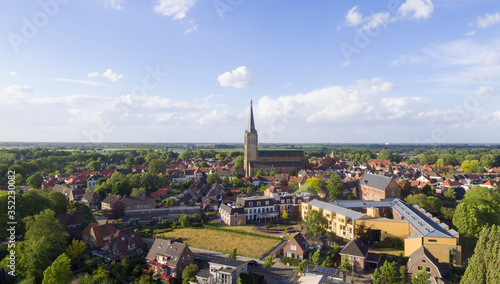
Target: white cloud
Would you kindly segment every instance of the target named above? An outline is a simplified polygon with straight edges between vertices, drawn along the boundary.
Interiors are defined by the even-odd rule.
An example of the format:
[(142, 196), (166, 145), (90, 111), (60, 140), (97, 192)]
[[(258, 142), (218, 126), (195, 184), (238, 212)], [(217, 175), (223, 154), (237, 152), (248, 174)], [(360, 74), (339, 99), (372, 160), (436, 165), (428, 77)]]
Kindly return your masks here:
[(17, 72), (13, 71), (11, 71), (7, 73), (11, 76), (16, 76), (17, 74)]
[(185, 18), (188, 11), (195, 5), (198, 0), (157, 0), (153, 8), (156, 13), (171, 17), (175, 20), (179, 20)]
[(87, 77), (97, 77), (101, 76), (115, 82), (123, 78), (123, 75), (120, 75), (112, 71), (112, 69), (108, 69), (102, 74), (97, 73), (99, 72), (92, 72), (87, 74)]
[(500, 120), (500, 111), (497, 111), (493, 113), (494, 120)]
[(76, 80), (72, 79), (58, 78), (53, 78), (52, 80), (64, 82), (76, 83), (89, 85), (94, 86), (107, 86), (109, 85), (105, 84), (97, 82), (85, 80)]
[(416, 20), (429, 18), (433, 12), (434, 8), (433, 4), (431, 0), (406, 0), (406, 2), (401, 5), (398, 10), (398, 16), (402, 18), (406, 18), (408, 17), (412, 19), (416, 19)]
[(111, 6), (113, 9), (118, 10), (122, 10), (123, 8), (123, 6), (124, 0), (104, 0), (105, 4), (105, 7)]
[(238, 88), (241, 88), (251, 86), (253, 82), (253, 78), (251, 75), (249, 70), (244, 66), (241, 66), (229, 72), (226, 72), (220, 75), (219, 74), (218, 81), (219, 81), (221, 86), (230, 86)]
[(411, 63), (412, 64), (420, 63), (427, 60), (425, 56), (419, 56), (409, 55), (403, 54), (398, 57), (391, 62), (390, 66), (395, 67), (399, 66), (400, 65)]
[(478, 27), (485, 28), (489, 26), (495, 25), (500, 23), (500, 13), (496, 13), (494, 14), (486, 14), (483, 16), (481, 16), (477, 17), (477, 19), (476, 23)]
[(33, 93), (33, 89), (31, 86), (25, 85), (12, 85), (4, 88), (1, 92), (1, 93), (6, 94), (10, 94), (19, 95)]
[(366, 17), (365, 20), (366, 23), (362, 26), (361, 30), (372, 30), (378, 27), (378, 26), (382, 26), (386, 27), (388, 23), (390, 18), (389, 16), (389, 12), (380, 12), (368, 17)]
[(341, 68), (343, 68), (347, 67), (351, 65), (351, 61), (347, 60), (345, 61), (343, 61), (341, 65)]
[(345, 22), (343, 23), (347, 26), (356, 26), (361, 24), (362, 22), (363, 24), (363, 18), (362, 16), (357, 10), (359, 6), (354, 6), (354, 7), (350, 9), (345, 17)]
[(190, 27), (185, 30), (184, 33), (185, 34), (187, 34), (197, 30), (198, 26), (199, 25), (194, 24), (194, 21), (189, 21)]
[(294, 87), (294, 83), (292, 82), (287, 82), (284, 87), (286, 88), (290, 88)]
[(471, 31), (464, 34), (467, 36), (474, 36), (476, 33), (475, 29), (474, 31)]

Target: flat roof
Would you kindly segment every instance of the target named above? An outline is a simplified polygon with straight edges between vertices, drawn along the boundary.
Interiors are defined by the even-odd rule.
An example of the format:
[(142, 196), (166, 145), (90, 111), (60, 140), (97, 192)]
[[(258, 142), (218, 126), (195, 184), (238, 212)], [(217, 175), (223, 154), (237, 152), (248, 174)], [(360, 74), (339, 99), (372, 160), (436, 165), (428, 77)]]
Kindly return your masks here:
[(313, 200), (308, 202), (308, 204), (322, 209), (325, 210), (350, 218), (354, 220), (357, 220), (364, 216), (365, 216), (365, 214), (348, 209), (329, 203), (321, 201), (315, 199)]

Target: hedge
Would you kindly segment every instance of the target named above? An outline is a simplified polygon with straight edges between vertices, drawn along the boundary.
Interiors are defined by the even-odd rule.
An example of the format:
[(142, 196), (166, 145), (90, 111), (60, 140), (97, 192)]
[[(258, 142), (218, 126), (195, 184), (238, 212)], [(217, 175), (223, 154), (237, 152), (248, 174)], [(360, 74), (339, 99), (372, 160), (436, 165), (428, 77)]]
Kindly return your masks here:
[(288, 257), (284, 256), (286, 257), (283, 257), (282, 263), (284, 264), (288, 264), (294, 266), (298, 266), (302, 260)]

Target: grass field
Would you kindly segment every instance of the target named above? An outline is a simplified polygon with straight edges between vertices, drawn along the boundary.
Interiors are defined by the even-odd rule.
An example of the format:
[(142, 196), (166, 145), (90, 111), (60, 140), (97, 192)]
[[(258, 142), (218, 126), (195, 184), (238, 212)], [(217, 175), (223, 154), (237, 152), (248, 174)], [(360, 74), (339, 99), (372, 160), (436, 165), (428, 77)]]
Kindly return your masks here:
[(405, 254), (404, 253), (404, 252), (405, 251), (392, 248), (377, 248), (371, 247), (370, 250), (381, 254), (388, 254), (396, 256), (400, 256), (401, 253)]
[(190, 246), (197, 248), (218, 251), (218, 252), (229, 253), (233, 248), (237, 248), (237, 253), (240, 255), (256, 258), (258, 258), (277, 244), (280, 242), (277, 240), (243, 235), (234, 233), (210, 230), (199, 228), (185, 228), (181, 229), (176, 229), (173, 231), (157, 235), (160, 237), (167, 238), (182, 238)]

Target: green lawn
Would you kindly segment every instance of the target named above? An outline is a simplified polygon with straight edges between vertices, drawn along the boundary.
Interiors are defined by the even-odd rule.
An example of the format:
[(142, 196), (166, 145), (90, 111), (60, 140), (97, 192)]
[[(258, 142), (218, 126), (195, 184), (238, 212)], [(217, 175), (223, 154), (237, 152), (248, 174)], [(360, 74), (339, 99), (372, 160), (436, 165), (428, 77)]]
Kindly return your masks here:
[(385, 247), (380, 248), (370, 247), (370, 251), (371, 251), (382, 254), (388, 254), (392, 255), (397, 256), (399, 257), (402, 252), (404, 255), (404, 252), (405, 251), (392, 248), (383, 248)]
[(254, 236), (248, 236), (235, 233), (211, 230), (200, 228), (183, 228), (181, 229), (175, 229), (174, 231), (156, 235), (159, 237), (168, 238), (182, 238), (188, 245), (193, 247), (227, 253), (236, 247), (239, 255), (258, 258), (273, 247), (279, 243), (279, 241), (271, 239)]

